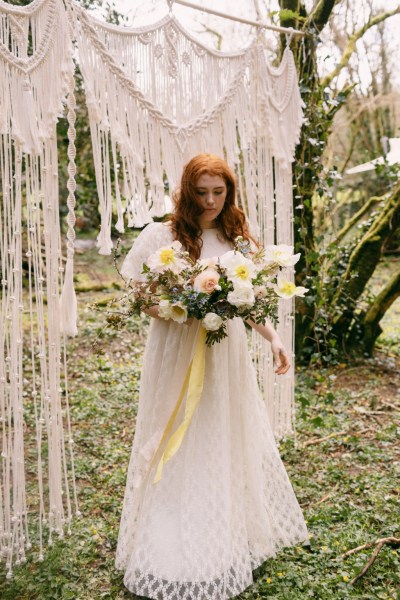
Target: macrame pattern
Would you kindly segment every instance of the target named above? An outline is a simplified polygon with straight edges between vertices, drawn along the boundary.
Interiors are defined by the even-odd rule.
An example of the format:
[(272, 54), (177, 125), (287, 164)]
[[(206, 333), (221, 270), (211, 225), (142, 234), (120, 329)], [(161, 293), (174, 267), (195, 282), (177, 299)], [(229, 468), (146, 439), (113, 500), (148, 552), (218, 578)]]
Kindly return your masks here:
[[(14, 6), (0, 0), (0, 165), (2, 202), (0, 208), (0, 277), (1, 281), (0, 348), (1, 457), (0, 490), (0, 549), (10, 579), (13, 565), (25, 561), (25, 550), (31, 548), (27, 505), (26, 474), (31, 468), (24, 458), (24, 438), (34, 436), (37, 442), (37, 479), (38, 495), (36, 523), (39, 539), (39, 559), (43, 560), (43, 538), (47, 532), (49, 545), (55, 531), (61, 538), (78, 509), (74, 473), (73, 444), (70, 425), (66, 371), (65, 335), (76, 335), (77, 306), (73, 283), (75, 180), (75, 107), (72, 38), (76, 36), (88, 107), (101, 218), (98, 246), (101, 255), (112, 252), (111, 227), (113, 210), (117, 213), (116, 229), (123, 233), (125, 225), (140, 227), (165, 213), (165, 191), (176, 188), (185, 162), (200, 151), (222, 155), (236, 171), (240, 204), (254, 233), (264, 244), (293, 242), (291, 165), (302, 121), (302, 106), (292, 54), (288, 43), (278, 68), (269, 63), (259, 36), (241, 51), (228, 53), (211, 50), (192, 37), (171, 14), (154, 25), (138, 29), (117, 27), (97, 21), (70, 0), (35, 0), (25, 7)], [(293, 371), (276, 381), (268, 342), (252, 331), (253, 356), (276, 438), (293, 433)], [(56, 122), (65, 111), (68, 122), (68, 223), (66, 262), (62, 255), (59, 215)], [(287, 302), (280, 305), (278, 333), (287, 348), (293, 348), (293, 309)], [(293, 278), (293, 270), (288, 268), (287, 277)]]
[[(239, 189), (239, 204), (246, 213), (251, 229), (264, 244), (293, 243), (292, 184), (291, 165), (302, 121), (303, 104), (299, 92), (293, 56), (288, 43), (278, 68), (269, 65), (262, 42), (256, 37), (248, 47), (238, 52), (224, 53), (209, 49), (193, 38), (170, 13), (155, 25), (139, 28), (123, 28), (98, 21), (73, 5), (90, 122), (101, 217), (101, 229), (98, 239), (99, 252), (106, 255), (112, 251), (111, 220), (114, 204), (117, 211), (117, 231), (124, 232), (124, 213), (129, 226), (141, 227), (165, 212), (165, 189), (173, 190), (178, 184), (184, 163), (199, 152), (210, 152), (224, 157), (235, 168)], [(270, 345), (257, 332), (252, 332), (252, 350), (275, 435), (279, 438), (294, 432), (293, 371), (275, 382)], [(293, 349), (293, 319), (291, 302), (280, 303), (278, 332), (286, 347)], [(293, 279), (293, 269), (288, 269), (287, 276)]]
[[(2, 203), (0, 209), (1, 300), (0, 333), (1, 468), (0, 479), (0, 556), (5, 559), (8, 579), (12, 576), (13, 560), (17, 565), (26, 560), (25, 550), (31, 547), (29, 528), (34, 510), (39, 540), (39, 560), (43, 560), (43, 538), (47, 531), (50, 545), (54, 531), (63, 538), (65, 525), (70, 530), (73, 499), (77, 508), (66, 376), (66, 353), (60, 326), (60, 288), (64, 269), (61, 251), (58, 192), (58, 167), (56, 123), (63, 110), (63, 101), (67, 98), (70, 141), (68, 153), (69, 159), (68, 203), (71, 209), (67, 269), (72, 284), (74, 177), (74, 87), (71, 37), (64, 7), (60, 0), (36, 0), (23, 8), (0, 2), (0, 159)], [(31, 498), (27, 507), (26, 473), (36, 471), (38, 495), (37, 505), (32, 499), (32, 485), (29, 489)], [(36, 469), (31, 458), (25, 460), (24, 443), (25, 435), (37, 440)], [(66, 286), (64, 297), (73, 304), (74, 292)], [(64, 332), (69, 332), (68, 319), (64, 319)], [(23, 280), (28, 290), (23, 292)], [(72, 468), (72, 491), (70, 481)]]

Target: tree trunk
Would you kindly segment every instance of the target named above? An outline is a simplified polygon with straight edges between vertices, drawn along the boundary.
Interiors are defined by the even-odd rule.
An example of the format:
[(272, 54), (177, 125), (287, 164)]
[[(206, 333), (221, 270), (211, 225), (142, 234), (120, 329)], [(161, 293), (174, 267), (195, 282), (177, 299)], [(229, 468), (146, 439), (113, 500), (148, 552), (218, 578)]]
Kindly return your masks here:
[(367, 213), (371, 206), (377, 203), (383, 201), (382, 197), (373, 196), (356, 212), (342, 228), (338, 233), (335, 239), (332, 243), (336, 245), (340, 242), (359, 220)]
[[(380, 326), (380, 321), (386, 312), (397, 298), (400, 296), (400, 268), (399, 270), (382, 290), (376, 298), (366, 313), (361, 327), (362, 331), (362, 338), (361, 342), (363, 347), (364, 353), (371, 355), (373, 350), (374, 345), (382, 330)], [(351, 338), (356, 339), (357, 335)]]
[(336, 314), (334, 314), (332, 332), (343, 343), (355, 317), (356, 302), (363, 292), (381, 257), (384, 247), (390, 240), (400, 225), (400, 184), (398, 184), (389, 197), (383, 210), (366, 233), (357, 244), (350, 256), (347, 268), (332, 299), (331, 305)]

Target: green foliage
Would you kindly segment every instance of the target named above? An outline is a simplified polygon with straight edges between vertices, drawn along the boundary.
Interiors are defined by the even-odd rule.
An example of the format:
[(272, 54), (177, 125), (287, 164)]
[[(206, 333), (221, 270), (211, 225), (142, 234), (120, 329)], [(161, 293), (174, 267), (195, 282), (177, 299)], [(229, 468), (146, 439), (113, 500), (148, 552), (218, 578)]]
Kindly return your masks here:
[[(306, 369), (297, 371), (297, 442), (290, 438), (280, 443), (280, 452), (305, 515), (311, 535), (311, 545), (283, 549), (254, 572), (255, 584), (240, 595), (238, 599), (333, 600), (391, 598), (398, 600), (399, 576), (399, 551), (389, 546), (383, 548), (371, 570), (354, 586), (349, 583), (371, 556), (372, 549), (343, 560), (342, 552), (379, 537), (395, 533), (399, 502), (395, 487), (395, 438), (398, 433), (393, 410), (393, 390), (400, 385), (398, 361), (385, 359), (382, 363), (367, 361), (353, 368), (341, 363), (333, 369)], [(15, 567), (13, 581), (6, 580), (3, 562), (0, 571), (0, 597), (4, 600), (111, 600), (136, 598), (123, 586), (123, 574), (114, 568), (115, 553), (126, 475), (134, 432), (144, 343), (149, 321), (147, 317), (131, 319), (128, 329), (107, 331), (102, 340), (103, 352), (101, 356), (92, 354), (92, 345), (105, 321), (89, 307), (95, 300), (112, 296), (110, 292), (79, 294), (80, 334), (69, 343), (69, 385), (79, 506), (83, 516), (74, 519), (71, 536), (53, 538), (53, 545), (45, 550), (45, 560), (39, 563), (36, 540), (26, 563)], [(101, 257), (102, 268), (93, 272), (111, 288), (115, 276), (111, 258)], [(94, 252), (78, 257), (78, 270), (88, 271), (99, 257)], [(31, 508), (35, 500), (33, 481), (27, 481)], [(328, 435), (333, 436), (322, 442), (305, 445)], [(27, 453), (32, 449), (28, 441)]]
[(279, 11), (269, 11), (268, 16), (271, 20), (277, 17), (279, 22), (290, 20), (295, 20), (304, 23), (306, 19), (299, 12), (288, 9), (283, 9)]
[[(316, 58), (316, 49), (320, 39), (316, 36), (298, 41), (294, 47), (302, 97), (305, 103), (305, 120), (296, 152), (296, 161), (294, 171), (294, 213), (295, 251), (303, 253), (297, 271), (297, 283), (311, 289), (305, 298), (296, 299), (297, 316), (296, 323), (296, 352), (301, 361), (306, 363), (331, 364), (357, 347), (363, 352), (366, 343), (363, 338), (362, 314), (360, 310), (360, 298), (387, 242), (393, 238), (393, 231), (385, 228), (382, 213), (389, 210), (386, 205), (368, 215), (362, 223), (358, 223), (357, 233), (344, 241), (327, 239), (327, 233), (334, 223), (329, 214), (335, 209), (335, 196), (341, 177), (337, 165), (326, 167), (322, 156), (332, 133), (333, 120), (338, 111), (352, 101), (355, 95), (355, 86), (351, 85), (337, 92), (323, 87), (320, 82)], [(386, 195), (395, 194), (399, 169), (383, 164), (376, 169), (377, 178)], [(331, 2), (320, 2), (314, 9), (322, 19), (317, 28), (319, 32), (328, 21), (321, 15), (329, 13)], [(396, 208), (390, 222), (393, 230), (397, 228)], [(323, 221), (326, 214), (326, 222), (319, 228), (318, 217)], [(288, 3), (282, 0), (281, 7), (289, 8)], [(310, 18), (306, 23), (306, 28), (313, 22)]]

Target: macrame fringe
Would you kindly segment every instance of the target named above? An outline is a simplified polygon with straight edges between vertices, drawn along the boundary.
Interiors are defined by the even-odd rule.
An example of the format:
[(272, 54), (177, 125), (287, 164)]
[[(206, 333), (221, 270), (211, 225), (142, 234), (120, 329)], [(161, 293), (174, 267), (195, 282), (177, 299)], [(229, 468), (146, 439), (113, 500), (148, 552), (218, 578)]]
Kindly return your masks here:
[(72, 257), (68, 257), (66, 264), (63, 288), (60, 298), (61, 317), (60, 322), (61, 332), (69, 336), (75, 336), (78, 334), (77, 321), (77, 301), (73, 279), (73, 267), (74, 263)]
[[(75, 203), (75, 104), (71, 37), (76, 33), (88, 107), (101, 220), (98, 246), (100, 254), (110, 254), (113, 246), (111, 231), (113, 211), (117, 212), (117, 230), (123, 233), (124, 225), (142, 227), (165, 212), (165, 190), (172, 191), (177, 186), (184, 163), (200, 151), (223, 155), (236, 171), (240, 204), (252, 229), (264, 244), (293, 242), (291, 167), (302, 121), (302, 105), (292, 53), (286, 48), (280, 67), (272, 68), (258, 39), (236, 54), (210, 50), (188, 34), (171, 14), (155, 25), (139, 29), (126, 29), (98, 22), (71, 0), (34, 0), (26, 8), (0, 2), (0, 165), (2, 192), (0, 239), (1, 281), (0, 398), (3, 441), (0, 476), (0, 552), (6, 562), (7, 578), (12, 576), (13, 563), (25, 562), (25, 550), (30, 548), (25, 473), (23, 401), (28, 397), (35, 406), (39, 503), (39, 559), (43, 559), (43, 536), (47, 530), (49, 544), (55, 531), (61, 538), (66, 524), (69, 532), (73, 508), (66, 457), (71, 465), (73, 502), (79, 515), (74, 476), (73, 440), (70, 429), (65, 345), (60, 332), (76, 335), (77, 305), (73, 282)], [(253, 333), (253, 355), (275, 435), (280, 438), (293, 432), (293, 368), (290, 374), (276, 381), (269, 344)], [(59, 219), (56, 124), (66, 98), (68, 127), (68, 206), (67, 259), (64, 282)], [(281, 303), (279, 332), (287, 347), (293, 347), (293, 317), (291, 305)], [(28, 343), (24, 345), (23, 312), (29, 312), (30, 334)], [(23, 294), (23, 261), (26, 265), (29, 294)], [(26, 391), (24, 368), (28, 361), (32, 375)], [(27, 251), (22, 243), (22, 231), (27, 231)], [(30, 348), (30, 361), (23, 356), (23, 347)], [(44, 442), (48, 448), (47, 456), (41, 449)]]
[[(256, 39), (242, 51), (228, 54), (212, 51), (191, 37), (171, 14), (156, 24), (138, 29), (123, 28), (99, 22), (74, 5), (74, 13), (89, 112), (102, 227), (98, 239), (99, 253), (106, 254), (112, 250), (111, 225), (113, 208), (116, 203), (119, 230), (123, 228), (123, 214), (127, 216), (128, 226), (140, 227), (165, 213), (164, 197), (166, 181), (170, 192), (177, 186), (185, 162), (199, 152), (210, 152), (223, 156), (235, 168), (239, 191), (239, 202), (253, 231), (263, 244), (293, 243), (291, 165), (303, 118), (303, 104), (299, 92), (293, 55), (287, 45), (279, 68), (272, 67), (267, 59), (263, 45)], [(276, 378), (269, 343), (254, 332), (252, 338), (252, 351), (275, 436), (281, 438), (294, 432), (294, 367), (283, 377)], [(291, 302), (280, 301), (278, 332), (286, 347), (293, 350), (293, 307)]]
[[(0, 418), (2, 425), (2, 445), (0, 479), (0, 556), (5, 560), (6, 578), (12, 578), (14, 564), (18, 565), (26, 560), (26, 551), (33, 547), (30, 538), (31, 504), (37, 500), (38, 510), (35, 521), (38, 530), (39, 560), (44, 559), (44, 537), (51, 544), (54, 533), (63, 538), (65, 528), (71, 534), (72, 508), (72, 493), (77, 511), (77, 500), (74, 471), (73, 443), (70, 425), (65, 346), (60, 336), (60, 290), (63, 272), (59, 215), (56, 123), (62, 112), (69, 77), (73, 77), (72, 44), (63, 3), (59, 0), (35, 0), (24, 8), (0, 1), (0, 181), (1, 191), (0, 218), (0, 269), (1, 273), (0, 318)], [(25, 448), (27, 431), (31, 437), (29, 447), (36, 442), (37, 499), (32, 491), (27, 496), (25, 472), (31, 476), (34, 458)], [(73, 298), (67, 292), (72, 276), (71, 261), (67, 269), (65, 303), (73, 308)], [(25, 404), (34, 416), (34, 430), (24, 422)], [(29, 317), (29, 332), (24, 326)]]

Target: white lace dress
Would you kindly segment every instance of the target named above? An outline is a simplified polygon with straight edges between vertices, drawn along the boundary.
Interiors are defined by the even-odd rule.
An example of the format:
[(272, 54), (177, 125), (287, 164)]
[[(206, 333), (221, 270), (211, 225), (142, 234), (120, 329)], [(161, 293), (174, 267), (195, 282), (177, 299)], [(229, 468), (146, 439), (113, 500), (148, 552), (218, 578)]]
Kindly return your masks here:
[[(252, 570), (283, 547), (308, 541), (308, 534), (303, 515), (280, 457), (268, 420), (266, 408), (259, 390), (249, 350), (244, 323), (238, 318), (228, 322), (228, 338), (206, 349), (206, 373), (202, 395), (195, 414), (179, 450), (165, 466), (161, 480), (157, 483), (143, 477), (155, 443), (164, 429), (176, 401), (167, 392), (175, 368), (183, 358), (184, 344), (190, 327), (170, 321), (152, 319), (144, 355), (136, 430), (129, 467), (116, 553), (116, 567), (125, 571), (124, 584), (132, 592), (149, 598), (163, 600), (222, 600), (236, 596), (253, 583)], [(172, 235), (168, 224), (151, 223), (139, 235), (123, 264), (123, 275), (140, 280), (141, 265), (157, 248), (172, 242)], [(203, 231), (202, 258), (217, 256), (231, 249), (230, 244), (219, 239), (217, 229)]]

